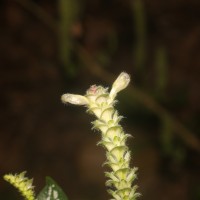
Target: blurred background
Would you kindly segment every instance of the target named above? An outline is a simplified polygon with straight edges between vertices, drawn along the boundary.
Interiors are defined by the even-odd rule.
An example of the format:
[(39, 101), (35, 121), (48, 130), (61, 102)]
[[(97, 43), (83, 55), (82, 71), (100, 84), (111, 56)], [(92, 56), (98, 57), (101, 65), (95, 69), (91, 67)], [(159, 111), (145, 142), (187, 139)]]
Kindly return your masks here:
[[(96, 145), (100, 138), (100, 133), (91, 130), (91, 122), (94, 118), (85, 114), (85, 108), (62, 104), (59, 97), (64, 93), (71, 93), (84, 94), (91, 84), (100, 84), (109, 87), (121, 71), (126, 71), (132, 76), (132, 85), (118, 95), (119, 102), (116, 106), (120, 114), (126, 117), (120, 122), (126, 131), (134, 136), (128, 143), (132, 151), (132, 166), (139, 167), (137, 184), (142, 195), (140, 199), (165, 200), (195, 200), (200, 199), (200, 82), (200, 2), (196, 0), (170, 0), (166, 1), (152, 0), (16, 0), (0, 0), (0, 86), (1, 90), (0, 107), (0, 176), (6, 173), (17, 173), (26, 170), (28, 178), (34, 177), (35, 189), (37, 193), (44, 187), (46, 175), (53, 177), (63, 189), (71, 200), (105, 200), (109, 198), (106, 192), (103, 163), (105, 159), (104, 150)], [(15, 189), (0, 178), (0, 199), (22, 199)]]

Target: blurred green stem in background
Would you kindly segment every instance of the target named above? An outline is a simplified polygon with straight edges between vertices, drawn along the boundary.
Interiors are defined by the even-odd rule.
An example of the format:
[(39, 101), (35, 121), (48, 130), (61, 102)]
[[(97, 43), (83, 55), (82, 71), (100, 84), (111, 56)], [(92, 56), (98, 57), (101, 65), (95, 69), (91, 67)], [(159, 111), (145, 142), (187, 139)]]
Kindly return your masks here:
[(155, 87), (156, 96), (160, 96), (162, 97), (164, 93), (165, 88), (166, 89), (168, 77), (168, 68), (167, 55), (166, 51), (164, 47), (161, 46), (156, 49), (155, 58), (155, 69), (156, 67), (155, 83), (156, 89)]
[(77, 0), (59, 0), (58, 7), (60, 16), (59, 25), (59, 38), (58, 36), (59, 44), (59, 54), (61, 63), (63, 66), (66, 72), (66, 74), (68, 74), (72, 76), (75, 74), (75, 69), (73, 61), (71, 59), (71, 54), (73, 50), (74, 47), (72, 33), (72, 27), (77, 19), (78, 14), (79, 12), (79, 8)]
[(141, 73), (142, 75), (142, 72), (144, 69), (146, 57), (146, 24), (144, 6), (142, 0), (134, 0), (136, 1), (132, 1), (132, 5), (134, 22), (134, 29), (136, 36), (136, 44), (133, 45), (134, 49), (134, 59), (136, 71), (136, 73)]
[(160, 142), (162, 146), (162, 148), (165, 154), (169, 154), (168, 155), (172, 153), (172, 149), (173, 149), (172, 145), (173, 135), (172, 124), (171, 120), (168, 116), (164, 115), (163, 116), (163, 117), (161, 121), (161, 127)]
[(172, 128), (173, 123), (169, 117), (170, 116), (165, 115), (164, 114), (162, 119), (161, 117), (161, 125), (160, 138), (161, 150), (163, 151), (164, 155), (164, 156), (172, 158), (173, 161), (177, 163), (181, 163), (185, 158), (185, 148), (182, 146), (180, 146), (180, 143), (175, 141), (175, 136), (173, 133), (173, 126)]

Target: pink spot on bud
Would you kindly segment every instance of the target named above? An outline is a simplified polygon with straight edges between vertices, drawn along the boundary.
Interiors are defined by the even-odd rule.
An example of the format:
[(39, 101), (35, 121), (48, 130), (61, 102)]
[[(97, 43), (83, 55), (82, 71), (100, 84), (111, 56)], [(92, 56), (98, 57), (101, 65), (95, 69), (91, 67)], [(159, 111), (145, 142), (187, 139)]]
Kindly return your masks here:
[(93, 85), (89, 88), (88, 93), (92, 94), (96, 94), (97, 90), (98, 87), (95, 85)]

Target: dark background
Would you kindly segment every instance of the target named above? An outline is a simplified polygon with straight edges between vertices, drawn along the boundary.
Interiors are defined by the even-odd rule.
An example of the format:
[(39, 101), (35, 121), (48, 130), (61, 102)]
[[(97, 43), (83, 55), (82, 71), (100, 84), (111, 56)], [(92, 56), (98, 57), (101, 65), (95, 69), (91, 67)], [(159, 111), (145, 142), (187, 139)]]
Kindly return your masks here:
[[(103, 163), (105, 159), (105, 151), (96, 145), (100, 138), (100, 134), (91, 130), (91, 122), (94, 118), (85, 114), (85, 108), (62, 104), (59, 97), (64, 93), (71, 93), (84, 94), (91, 84), (101, 84), (109, 87), (121, 71), (126, 71), (131, 75), (132, 81), (130, 86), (118, 96), (119, 102), (116, 106), (122, 116), (126, 117), (121, 121), (125, 131), (133, 135), (133, 139), (128, 142), (132, 152), (132, 166), (139, 167), (137, 184), (142, 195), (140, 199), (165, 200), (192, 200), (200, 199), (200, 94), (200, 38), (200, 2), (196, 0), (170, 0), (166, 1), (150, 0), (62, 0), (58, 1), (48, 0), (0, 0), (0, 86), (1, 90), (0, 107), (0, 173), (1, 177), (6, 173), (18, 173), (26, 170), (28, 178), (34, 177), (34, 183), (37, 194), (45, 184), (45, 176), (48, 175), (55, 179), (64, 190), (70, 199), (77, 200), (106, 199), (110, 198), (106, 192)], [(1, 178), (0, 183), (0, 199), (21, 199), (16, 190)]]

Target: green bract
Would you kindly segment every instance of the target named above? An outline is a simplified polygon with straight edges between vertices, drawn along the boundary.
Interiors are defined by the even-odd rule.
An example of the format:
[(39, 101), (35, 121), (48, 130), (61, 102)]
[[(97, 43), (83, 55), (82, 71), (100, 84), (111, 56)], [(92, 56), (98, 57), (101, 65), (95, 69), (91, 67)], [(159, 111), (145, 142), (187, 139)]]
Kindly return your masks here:
[(101, 131), (102, 135), (101, 140), (98, 144), (103, 146), (107, 150), (106, 155), (107, 159), (105, 163), (107, 165), (111, 168), (111, 172), (106, 172), (105, 174), (108, 179), (106, 185), (110, 187), (108, 191), (114, 199), (119, 200), (135, 200), (140, 194), (136, 192), (137, 186), (132, 184), (136, 178), (136, 174), (137, 168), (130, 168), (130, 152), (126, 144), (126, 141), (129, 135), (125, 133), (123, 129), (119, 123), (122, 118), (114, 107), (116, 100), (115, 100), (117, 93), (126, 88), (130, 81), (130, 77), (126, 72), (122, 72), (114, 82), (110, 92), (109, 93), (107, 88), (100, 86), (93, 85), (89, 88), (84, 96), (72, 94), (66, 94), (62, 95), (61, 100), (65, 103), (69, 103), (77, 105), (83, 105), (87, 106), (89, 113), (93, 114), (98, 118), (93, 123), (93, 128)]

